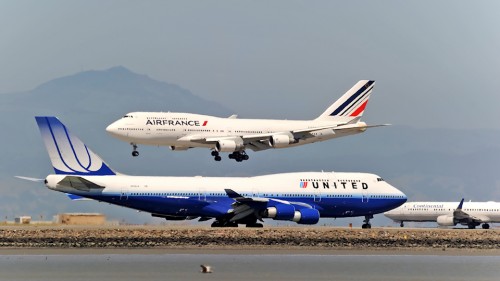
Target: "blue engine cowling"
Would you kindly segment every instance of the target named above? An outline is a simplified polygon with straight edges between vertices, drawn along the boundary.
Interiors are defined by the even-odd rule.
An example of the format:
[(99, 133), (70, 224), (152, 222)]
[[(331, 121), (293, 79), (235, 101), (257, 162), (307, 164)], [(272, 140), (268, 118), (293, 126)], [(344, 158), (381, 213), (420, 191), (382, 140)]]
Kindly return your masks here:
[(297, 223), (300, 224), (314, 224), (318, 223), (320, 216), (320, 215), (319, 211), (315, 209), (311, 209), (307, 208), (308, 209), (303, 209), (296, 211), (294, 216), (292, 220)]
[(270, 218), (277, 220), (292, 220), (294, 217), (296, 212), (294, 206), (285, 204), (280, 204), (273, 207), (268, 207), (265, 211), (264, 209), (263, 217)]

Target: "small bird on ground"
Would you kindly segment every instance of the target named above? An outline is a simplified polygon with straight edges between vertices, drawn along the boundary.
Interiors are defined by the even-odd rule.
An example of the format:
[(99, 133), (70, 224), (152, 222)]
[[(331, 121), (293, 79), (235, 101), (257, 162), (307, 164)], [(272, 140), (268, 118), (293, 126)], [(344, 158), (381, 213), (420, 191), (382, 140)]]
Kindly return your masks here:
[(211, 266), (202, 264), (201, 266), (200, 264), (201, 268), (200, 272), (205, 273), (212, 273), (212, 269)]

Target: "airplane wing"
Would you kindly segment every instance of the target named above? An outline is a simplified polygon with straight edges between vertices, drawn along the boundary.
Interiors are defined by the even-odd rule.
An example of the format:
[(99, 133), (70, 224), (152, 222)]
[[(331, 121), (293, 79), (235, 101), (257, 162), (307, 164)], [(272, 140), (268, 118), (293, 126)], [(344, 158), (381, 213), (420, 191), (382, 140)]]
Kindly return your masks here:
[(488, 217), (484, 216), (474, 216), (467, 213), (462, 210), (463, 202), (464, 202), (464, 198), (462, 198), (461, 203), (460, 201), (459, 205), (455, 211), (454, 209), (453, 215), (454, 219), (460, 223), (465, 225), (466, 224), (480, 223), (489, 222), (490, 220)]
[(270, 149), (269, 140), (273, 135), (277, 135), (281, 134), (292, 135), (294, 139), (298, 142), (301, 140), (306, 140), (309, 138), (315, 137), (321, 134), (329, 135), (333, 135), (337, 133), (347, 133), (351, 131), (363, 131), (369, 128), (384, 126), (387, 126), (391, 124), (367, 125), (363, 122), (356, 123), (346, 123), (335, 125), (308, 128), (286, 132), (280, 132), (242, 136), (246, 146), (254, 151), (258, 151), (268, 149)]
[[(245, 147), (251, 149), (254, 151), (259, 151), (272, 148), (269, 143), (269, 139), (273, 136), (278, 135), (288, 135), (294, 138), (297, 142), (321, 135), (333, 135), (337, 133), (347, 133), (353, 131), (363, 131), (369, 128), (387, 126), (391, 124), (368, 125), (363, 122), (358, 122), (360, 118), (356, 118), (347, 122), (333, 125), (312, 127), (296, 130), (279, 132), (244, 135), (238, 136), (243, 140)], [(201, 135), (189, 135), (178, 139), (180, 141), (185, 141), (202, 143), (207, 144), (214, 144), (222, 140), (228, 140), (238, 138), (235, 136), (218, 136), (207, 138)]]

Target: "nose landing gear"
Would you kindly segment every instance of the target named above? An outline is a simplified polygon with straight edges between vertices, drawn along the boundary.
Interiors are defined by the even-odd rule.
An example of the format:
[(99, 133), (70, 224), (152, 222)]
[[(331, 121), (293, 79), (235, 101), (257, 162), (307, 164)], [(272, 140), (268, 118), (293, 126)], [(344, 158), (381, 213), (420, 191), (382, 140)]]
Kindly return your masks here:
[(373, 217), (373, 215), (367, 215), (366, 217), (365, 215), (365, 220), (363, 221), (364, 223), (362, 226), (363, 229), (371, 229), (370, 219), (374, 218)]
[(133, 147), (132, 156), (135, 157), (139, 156), (139, 152), (137, 150), (138, 147), (137, 146), (135, 143), (131, 143), (131, 144)]

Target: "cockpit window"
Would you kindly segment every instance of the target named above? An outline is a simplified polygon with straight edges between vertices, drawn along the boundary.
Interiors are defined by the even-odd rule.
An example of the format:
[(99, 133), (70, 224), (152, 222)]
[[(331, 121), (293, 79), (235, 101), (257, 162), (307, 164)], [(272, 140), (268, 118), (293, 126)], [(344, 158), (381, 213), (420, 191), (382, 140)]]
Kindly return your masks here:
[(385, 181), (381, 178), (377, 178), (377, 180), (378, 182), (383, 181)]
[(132, 115), (124, 115), (123, 118), (133, 118)]

